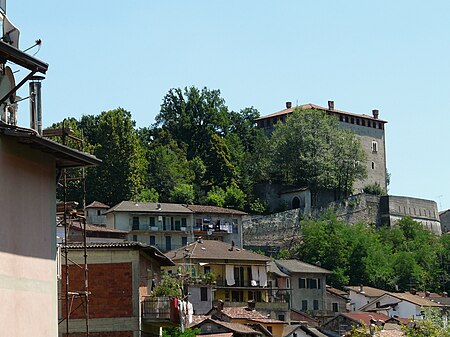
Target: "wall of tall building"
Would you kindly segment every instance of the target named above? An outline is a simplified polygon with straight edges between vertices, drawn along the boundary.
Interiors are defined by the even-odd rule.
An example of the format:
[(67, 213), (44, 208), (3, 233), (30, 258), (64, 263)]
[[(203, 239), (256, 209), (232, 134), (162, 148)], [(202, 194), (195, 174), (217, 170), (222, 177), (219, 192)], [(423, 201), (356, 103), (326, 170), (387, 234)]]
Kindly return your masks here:
[(1, 214), (0, 239), (0, 336), (22, 336), (53, 337), (57, 336), (57, 295), (56, 266), (55, 163), (54, 157), (8, 139), (0, 137), (0, 210)]

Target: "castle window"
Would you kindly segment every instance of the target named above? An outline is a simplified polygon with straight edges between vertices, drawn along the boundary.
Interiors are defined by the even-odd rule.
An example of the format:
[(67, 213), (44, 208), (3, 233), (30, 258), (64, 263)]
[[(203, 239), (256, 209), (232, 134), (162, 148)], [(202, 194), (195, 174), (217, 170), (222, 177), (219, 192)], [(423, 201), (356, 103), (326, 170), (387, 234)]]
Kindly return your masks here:
[(376, 169), (375, 168), (375, 162), (372, 162), (371, 165), (372, 170)]
[(383, 124), (382, 123), (378, 123), (378, 127), (379, 129), (383, 129)]
[(356, 120), (356, 124), (359, 125), (360, 125), (360, 120), (358, 117)]
[(371, 122), (369, 119), (367, 122), (367, 126), (370, 127), (371, 126)]
[(361, 125), (364, 126), (366, 125), (364, 124), (366, 124), (364, 119), (361, 120)]
[(372, 142), (372, 152), (376, 153), (378, 150), (377, 142), (374, 140)]
[(342, 123), (344, 120), (344, 116), (340, 115), (339, 114), (339, 118)]
[(354, 124), (355, 122), (355, 120), (352, 116), (351, 118), (351, 124)]

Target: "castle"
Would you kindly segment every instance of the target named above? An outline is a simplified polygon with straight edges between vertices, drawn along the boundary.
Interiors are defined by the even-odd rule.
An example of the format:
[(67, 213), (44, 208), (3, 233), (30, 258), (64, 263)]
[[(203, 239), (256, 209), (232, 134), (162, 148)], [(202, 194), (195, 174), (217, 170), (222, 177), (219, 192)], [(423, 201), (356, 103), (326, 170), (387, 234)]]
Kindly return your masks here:
[(365, 186), (377, 183), (387, 192), (386, 148), (385, 143), (385, 125), (387, 121), (379, 119), (379, 110), (372, 110), (372, 115), (356, 114), (335, 109), (334, 105), (334, 101), (328, 101), (328, 108), (313, 104), (303, 104), (293, 108), (291, 102), (286, 102), (286, 108), (280, 111), (256, 119), (257, 126), (265, 130), (266, 134), (270, 134), (273, 130), (276, 123), (285, 121), (288, 115), (292, 113), (295, 109), (313, 109), (325, 111), (330, 115), (336, 117), (339, 121), (339, 127), (351, 131), (357, 135), (366, 154), (367, 158), (367, 179), (355, 182), (354, 189), (355, 193), (359, 193)]

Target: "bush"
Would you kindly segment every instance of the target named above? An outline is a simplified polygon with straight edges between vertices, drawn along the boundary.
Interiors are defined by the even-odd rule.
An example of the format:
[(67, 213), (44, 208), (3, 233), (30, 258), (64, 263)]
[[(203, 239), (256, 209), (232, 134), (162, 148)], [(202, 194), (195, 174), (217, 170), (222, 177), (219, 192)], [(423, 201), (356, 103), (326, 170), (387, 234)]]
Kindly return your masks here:
[(371, 184), (364, 187), (363, 190), (366, 194), (377, 195), (386, 195), (386, 193), (379, 183), (373, 183), (375, 184)]

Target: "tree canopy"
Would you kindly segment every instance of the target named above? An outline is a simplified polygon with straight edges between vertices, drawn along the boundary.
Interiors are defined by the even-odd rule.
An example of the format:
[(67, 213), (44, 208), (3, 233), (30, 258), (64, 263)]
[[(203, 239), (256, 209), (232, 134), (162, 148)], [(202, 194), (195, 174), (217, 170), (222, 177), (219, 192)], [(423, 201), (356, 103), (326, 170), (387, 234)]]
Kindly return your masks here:
[(338, 121), (321, 110), (296, 108), (292, 114), (288, 116), (285, 123), (277, 123), (270, 142), (270, 158), (268, 168), (269, 176), (281, 183), (298, 185), (310, 188), (313, 196), (320, 190), (335, 190), (339, 196), (346, 196), (351, 193), (354, 181), (366, 177), (366, 171), (364, 163), (366, 159), (365, 154), (359, 141), (353, 133), (338, 128)]

